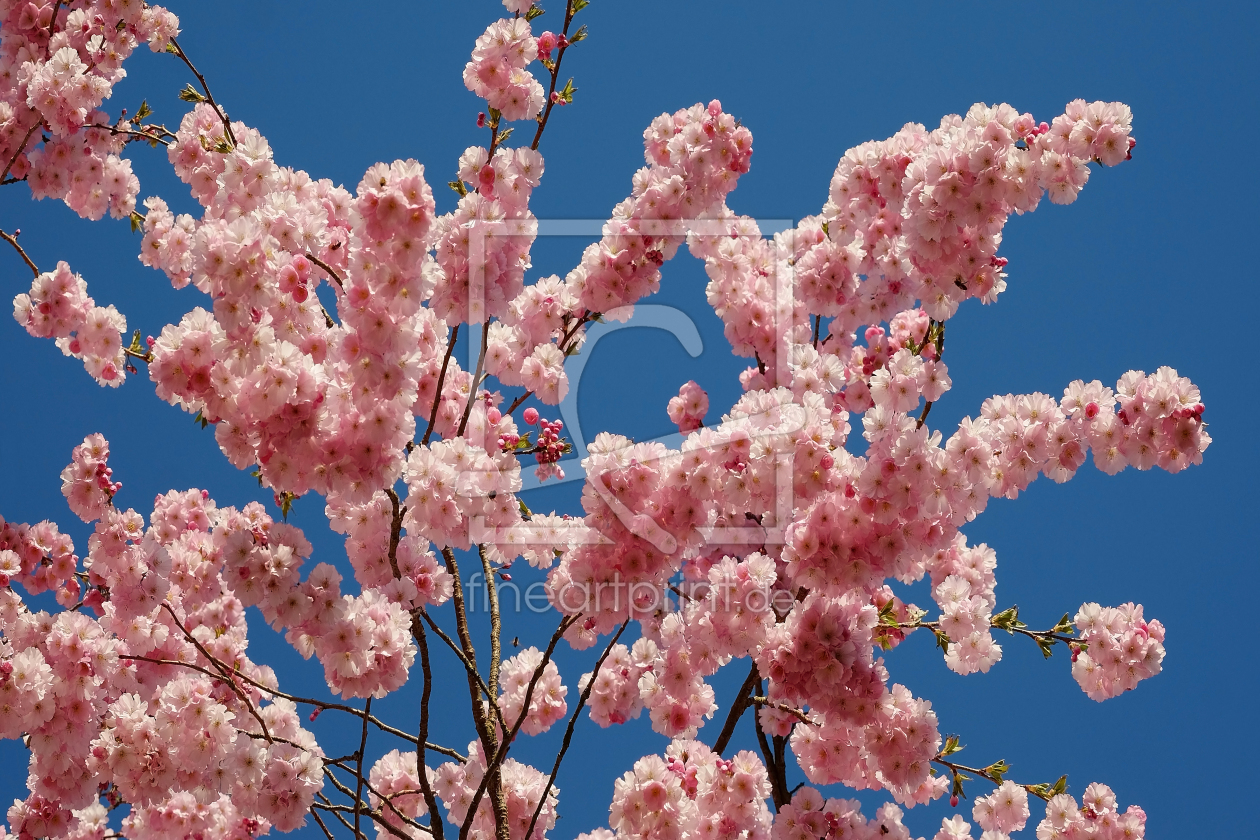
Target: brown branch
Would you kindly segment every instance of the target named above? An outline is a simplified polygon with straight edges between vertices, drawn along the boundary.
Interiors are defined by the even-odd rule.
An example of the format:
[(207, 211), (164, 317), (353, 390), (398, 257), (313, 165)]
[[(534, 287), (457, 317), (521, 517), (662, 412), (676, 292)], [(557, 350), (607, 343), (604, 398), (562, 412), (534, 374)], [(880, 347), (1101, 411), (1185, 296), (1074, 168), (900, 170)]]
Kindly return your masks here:
[(83, 126), (87, 129), (94, 129), (107, 131), (112, 135), (124, 135), (134, 139), (156, 142), (168, 147), (172, 144), (164, 138), (142, 131), (130, 129), (123, 129), (116, 126), (112, 126), (96, 124)]
[(560, 766), (571, 743), (577, 719), (592, 692), (599, 670), (631, 620), (628, 617), (614, 635), (596, 663), (586, 687), (582, 693), (578, 704), (568, 722), (561, 749), (556, 758), (549, 778), (524, 836), (528, 838), (533, 836), (534, 829), (547, 800), (547, 796), (554, 785)]
[(226, 137), (232, 146), (236, 146), (237, 142), (225, 110), (220, 107), (210, 91), (205, 78), (197, 69), (174, 38), (170, 38), (170, 46), (174, 47), (174, 54), (181, 58), (197, 78), (205, 94), (206, 99), (219, 116), (223, 124)]
[(202, 654), (216, 669), (222, 672), (228, 686), (236, 695), (259, 724), (263, 735), (268, 743), (272, 743), (273, 739), (269, 732), (265, 722), (235, 680), (229, 678), (226, 666), (209, 653), (202, 645), (184, 626), (180, 621), (171, 606), (164, 602), (161, 606), (167, 611), (176, 625), (188, 640), (193, 643)]
[(720, 755), (725, 749), (733, 735), (737, 723), (750, 704), (748, 699), (760, 680), (755, 661), (753, 663), (748, 676), (739, 690), (731, 707), (724, 725), (713, 748), (714, 752)]
[(456, 433), (456, 437), (462, 436), (465, 432), (472, 408), (477, 397), (477, 393), (480, 387), (488, 345), (488, 335), (490, 323), (490, 317), (482, 325), (481, 347), (474, 375), (471, 381), (470, 391), (463, 414), (461, 422)]
[(312, 254), (308, 252), (304, 256), (327, 273), (331, 279), (335, 281), (338, 287), (344, 291), (344, 283), (341, 277), (329, 265)]
[(37, 121), (26, 134), (22, 142), (17, 149), (3, 171), (0, 175), (0, 182), (5, 180), (21, 155), (25, 150), (26, 144), (29, 140), (32, 134), (42, 125), (42, 121)]
[[(774, 753), (766, 737), (762, 727), (759, 714), (754, 714), (754, 721), (757, 740), (772, 787), (772, 797), (775, 804), (776, 812), (790, 802), (790, 796), (783, 785), (781, 785), (775, 762)], [(760, 680), (758, 680), (758, 689), (760, 686)]]
[[(469, 661), (457, 643), (437, 625), (427, 611), (421, 609), (416, 612), (443, 641), (462, 663), (471, 678), (475, 680), (486, 697), (490, 697), (489, 690), (474, 664)], [(506, 725), (501, 716), (497, 714), (497, 721), (501, 728), (506, 729)], [(498, 712), (497, 703), (491, 703), (493, 709)]]
[(566, 42), (566, 46), (558, 48), (557, 57), (555, 62), (551, 69), (551, 78), (549, 90), (546, 97), (546, 103), (544, 111), (538, 122), (538, 127), (530, 147), (533, 151), (537, 149), (555, 103), (553, 99), (559, 75), (561, 63), (568, 46), (568, 30), (574, 14), (573, 5), (573, 0), (567, 0), (566, 5), (565, 21), (561, 33)]
[(361, 798), (364, 781), (363, 774), (363, 761), (367, 743), (368, 729), (367, 715), (370, 714), (371, 697), (368, 697), (365, 703), (364, 716), (362, 725), (360, 746), (355, 756), (355, 776), (357, 781), (356, 788), (354, 811), (354, 830), (356, 838), (360, 836), (360, 826)]
[(539, 665), (532, 674), (527, 687), (521, 712), (511, 730), (502, 740), (498, 752), (487, 765), (487, 770), (471, 802), (465, 823), (469, 824), (488, 786), (492, 772), (498, 772), (509, 751), (510, 747), (527, 717), (535, 688), (552, 656), (557, 645), (563, 634), (580, 618), (580, 614), (565, 616), (552, 637)]
[(45, 60), (51, 59), (51, 45), (56, 29), (57, 19), (63, 0), (57, 0), (53, 8), (49, 26), (48, 40), (45, 46)]
[[(234, 669), (233, 675), (255, 688), (280, 698), (312, 706), (321, 710), (341, 711), (360, 717), (364, 717), (381, 731), (399, 738), (419, 748), (420, 742), (414, 737), (381, 721), (373, 715), (365, 715), (362, 711), (343, 704), (318, 700), (295, 695), (276, 689), (271, 688), (252, 679), (242, 672)], [(120, 654), (120, 659), (146, 662), (157, 665), (178, 666), (189, 668), (212, 678), (227, 682), (231, 682), (227, 677), (194, 664), (175, 660), (158, 659), (139, 655)], [(441, 745), (425, 742), (425, 749), (447, 756), (461, 762), (467, 761), (467, 757), (455, 750)]]
[(41, 272), (17, 241), (16, 236), (12, 235), (0, 230), (0, 238), (12, 245), (27, 265), (33, 272), (35, 278), (38, 278)]
[(785, 704), (770, 700), (763, 696), (753, 696), (749, 698), (749, 703), (759, 706), (769, 707), (792, 715), (802, 722), (807, 724), (816, 725), (805, 712), (797, 708)]
[[(422, 622), (413, 613), (412, 618), (412, 633), (418, 645), (423, 678), (419, 725), (417, 737), (417, 743), (426, 743), (429, 725), (430, 704), (433, 682), (427, 639)], [(424, 749), (417, 749), (417, 777), (431, 817), (431, 827), (436, 840), (444, 840), (442, 820), (439, 815), (436, 797), (427, 775), (427, 756)]]
[(422, 438), (421, 445), (428, 445), (435, 423), (441, 400), (443, 387), (449, 364), (457, 339), (460, 324), (456, 324), (449, 335), (448, 345), (438, 379), (434, 402), (426, 430)]

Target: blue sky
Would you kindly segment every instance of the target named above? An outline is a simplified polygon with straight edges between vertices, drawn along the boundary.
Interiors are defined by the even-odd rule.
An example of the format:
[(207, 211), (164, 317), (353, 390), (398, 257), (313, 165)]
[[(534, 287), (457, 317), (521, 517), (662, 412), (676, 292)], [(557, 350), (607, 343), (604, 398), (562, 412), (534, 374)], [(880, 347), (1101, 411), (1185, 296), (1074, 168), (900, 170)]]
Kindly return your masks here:
[[(961, 734), (970, 763), (1007, 759), (1018, 782), (1050, 781), (1067, 772), (1073, 794), (1100, 780), (1148, 812), (1150, 837), (1186, 836), (1209, 822), (1223, 837), (1249, 834), (1257, 658), (1247, 606), (1258, 584), (1252, 485), (1257, 468), (1253, 306), (1256, 168), (1247, 162), (1255, 135), (1257, 10), (1250, 4), (1010, 4), (672, 3), (595, 0), (581, 16), (592, 36), (565, 56), (565, 74), (575, 76), (576, 102), (556, 113), (542, 143), (547, 171), (531, 205), (538, 217), (604, 219), (642, 163), (642, 131), (657, 114), (716, 98), (754, 132), (753, 168), (727, 202), (739, 213), (776, 220), (818, 213), (834, 166), (847, 147), (986, 102), (1006, 102), (1049, 122), (1071, 98), (1122, 100), (1133, 108), (1137, 147), (1130, 163), (1094, 173), (1076, 203), (1011, 219), (1004, 238), (1009, 288), (991, 308), (969, 303), (950, 324), (947, 360), (954, 386), (930, 416), (946, 433), (990, 395), (1042, 391), (1057, 396), (1076, 377), (1113, 383), (1124, 371), (1171, 365), (1201, 387), (1213, 441), (1202, 465), (1175, 476), (1130, 470), (1110, 479), (1088, 465), (1066, 486), (1041, 480), (1015, 502), (996, 500), (964, 533), (998, 551), (998, 604), (1018, 604), (1028, 624), (1047, 627), (1084, 602), (1140, 602), (1169, 628), (1164, 672), (1129, 694), (1097, 705), (1077, 688), (1062, 652), (1046, 663), (1027, 639), (1002, 639), (1007, 655), (990, 673), (963, 678), (948, 671), (928, 637), (913, 637), (887, 657), (892, 677), (933, 702), (943, 731)], [(459, 79), (475, 38), (504, 10), (495, 1), (265, 4), (172, 2), (184, 25), (181, 41), (230, 113), (267, 135), (278, 161), (353, 188), (369, 164), (407, 157), (423, 162), (443, 213), (456, 199), (444, 186), (462, 149), (486, 139), (473, 125), (480, 104)], [(0, 516), (17, 521), (57, 520), (85, 554), (87, 531), (66, 508), (57, 476), (84, 435), (100, 430), (110, 440), (124, 503), (146, 512), (146, 499), (172, 488), (206, 487), (222, 506), (266, 498), (252, 477), (227, 465), (209, 432), (155, 398), (144, 375), (115, 390), (96, 387), (77, 364), (9, 322), (1, 323)], [(690, 378), (710, 391), (713, 421), (738, 397), (741, 362), (730, 358), (719, 322), (704, 302), (704, 269), (684, 253), (666, 266), (658, 302), (690, 314), (704, 348), (697, 356), (659, 329), (624, 329), (601, 340), (585, 367), (578, 411), (587, 439), (604, 428), (642, 440), (670, 433), (664, 403)], [(23, 228), (23, 244), (42, 269), (63, 258), (85, 277), (98, 304), (115, 303), (133, 326), (151, 335), (201, 301), (135, 260), (139, 240), (123, 222), (85, 223), (59, 203), (34, 203), (21, 185), (0, 194), (0, 229)], [(605, 731), (584, 720), (559, 781), (562, 819), (552, 836), (565, 839), (605, 823), (613, 780), (639, 756), (665, 748), (644, 719)], [(136, 107), (143, 98), (173, 128), (187, 106), (175, 97), (187, 74), (174, 58), (140, 51), (108, 108)], [(318, 691), (320, 676), (257, 621), (251, 653), (287, 673), (299, 694)], [(159, 153), (142, 146), (131, 152), (144, 196), (158, 194), (183, 210), (192, 204)], [(305, 528), (319, 559), (345, 563), (340, 539), (328, 531), (318, 498), (300, 499), (290, 520)], [(586, 239), (542, 240), (529, 277), (566, 273)], [(0, 802), (22, 795), (21, 744), (0, 742)], [(436, 732), (461, 749), (473, 735), (459, 700), (437, 708)], [(525, 497), (532, 508), (576, 512), (579, 484), (570, 482)], [(542, 642), (552, 617), (509, 616), (506, 635)], [(10, 295), (26, 290), (30, 275), (14, 255), (0, 252), (0, 274)], [(358, 731), (328, 713), (315, 728), (331, 753)], [(951, 809), (941, 802), (906, 817), (916, 835), (931, 835)], [(375, 708), (413, 728), (415, 698), (405, 691)], [(571, 690), (596, 654), (563, 652), (559, 665)], [(548, 762), (560, 737), (557, 731), (522, 746), (521, 759)], [(745, 673), (736, 665), (714, 682), (724, 708)], [(559, 27), (559, 0), (534, 28)], [(930, 603), (922, 585), (908, 597)], [(711, 743), (721, 720), (700, 735)]]

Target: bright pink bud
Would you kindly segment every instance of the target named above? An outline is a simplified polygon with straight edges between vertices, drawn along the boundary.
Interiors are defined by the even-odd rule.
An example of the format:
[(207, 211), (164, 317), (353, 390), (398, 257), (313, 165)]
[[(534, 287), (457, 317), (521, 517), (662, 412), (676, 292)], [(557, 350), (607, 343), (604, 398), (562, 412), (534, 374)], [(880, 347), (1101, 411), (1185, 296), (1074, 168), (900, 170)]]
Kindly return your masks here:
[(1096, 402), (1090, 402), (1085, 407), (1084, 412), (1087, 419), (1092, 419), (1098, 415), (1100, 408)]
[(539, 414), (536, 408), (530, 407), (524, 410), (523, 417), (524, 421), (529, 425), (534, 425), (538, 423), (539, 419)]

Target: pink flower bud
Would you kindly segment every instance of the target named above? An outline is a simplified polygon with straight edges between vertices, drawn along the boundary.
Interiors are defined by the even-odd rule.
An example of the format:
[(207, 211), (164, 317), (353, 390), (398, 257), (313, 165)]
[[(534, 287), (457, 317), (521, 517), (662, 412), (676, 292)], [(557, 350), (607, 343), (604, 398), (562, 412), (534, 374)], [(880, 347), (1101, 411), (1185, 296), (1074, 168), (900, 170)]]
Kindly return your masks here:
[(539, 414), (536, 408), (530, 407), (523, 412), (523, 419), (526, 424), (531, 425), (537, 424), (539, 420)]

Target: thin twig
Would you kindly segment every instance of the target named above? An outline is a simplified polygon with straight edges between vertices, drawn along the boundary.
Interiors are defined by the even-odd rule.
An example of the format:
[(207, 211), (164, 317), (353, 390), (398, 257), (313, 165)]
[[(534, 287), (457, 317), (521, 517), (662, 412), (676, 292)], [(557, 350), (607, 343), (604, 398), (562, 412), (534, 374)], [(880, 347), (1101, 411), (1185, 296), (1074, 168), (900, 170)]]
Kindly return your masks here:
[[(534, 138), (530, 147), (533, 151), (537, 149), (555, 103), (553, 97), (558, 79), (561, 63), (568, 46), (566, 42), (566, 46), (558, 49), (556, 61), (551, 70), (551, 76), (550, 87), (546, 99), (545, 109), (541, 118)], [(567, 0), (564, 25), (561, 33), (567, 42), (568, 31), (571, 22), (574, 15), (573, 6), (573, 0)]]
[(596, 663), (586, 687), (581, 696), (578, 704), (568, 722), (561, 749), (556, 758), (549, 778), (524, 836), (532, 837), (537, 822), (546, 803), (548, 794), (554, 785), (560, 766), (571, 742), (578, 716), (584, 707), (594, 687), (600, 668), (632, 619), (627, 618), (610, 641)]
[[(234, 669), (233, 674), (253, 687), (277, 697), (295, 702), (312, 706), (319, 709), (344, 712), (360, 717), (365, 717), (362, 711), (346, 705), (293, 695), (277, 689), (273, 689), (250, 678), (242, 672)], [(185, 667), (221, 681), (230, 682), (227, 677), (194, 664), (180, 661), (154, 658), (138, 655), (120, 654), (119, 659), (139, 661), (157, 665)], [(420, 742), (414, 737), (381, 721), (373, 715), (366, 715), (367, 720), (383, 732), (393, 735), (419, 748)], [(425, 742), (425, 749), (447, 756), (462, 763), (467, 761), (467, 757), (455, 750), (441, 745)]]
[[(176, 625), (186, 638), (195, 645), (202, 654), (216, 669), (221, 671), (226, 679), (228, 674), (226, 666), (210, 654), (198, 640), (182, 624), (171, 606), (164, 602), (161, 606), (167, 611)], [(255, 720), (259, 723), (263, 735), (268, 743), (272, 743), (273, 739), (269, 732), (265, 722), (261, 716), (236, 682), (231, 679), (224, 680), (229, 687), (238, 697)]]
[[(419, 650), (423, 681), (417, 742), (424, 743), (427, 738), (429, 723), (429, 707), (433, 684), (433, 679), (426, 635), (423, 624), (416, 615), (412, 615), (412, 632)], [(417, 753), (417, 777), (431, 817), (431, 827), (436, 840), (444, 840), (442, 820), (439, 815), (436, 797), (427, 776), (427, 757), (424, 750), (420, 749)]]
[(449, 364), (457, 339), (460, 324), (456, 324), (452, 329), (448, 341), (448, 345), (439, 375), (434, 402), (426, 430), (422, 438), (421, 445), (428, 445), (435, 423), (441, 401), (442, 391)]
[(481, 347), (475, 371), (471, 383), (470, 390), (460, 425), (456, 433), (456, 437), (462, 436), (465, 431), (481, 382), (488, 345), (488, 336), (490, 321), (488, 317), (482, 326)]
[(236, 146), (237, 142), (225, 110), (221, 108), (211, 93), (205, 78), (197, 69), (175, 39), (171, 38), (170, 43), (174, 48), (175, 54), (182, 59), (197, 78), (205, 94), (206, 99), (219, 116), (224, 126), (226, 137), (232, 146)]
[(3, 171), (0, 175), (0, 182), (5, 180), (21, 155), (25, 150), (26, 144), (29, 140), (32, 134), (42, 125), (42, 121), (37, 121), (27, 133)]
[(329, 265), (312, 254), (308, 252), (305, 255), (305, 257), (327, 273), (331, 279), (335, 281), (338, 287), (344, 291), (344, 283), (341, 277)]
[(556, 646), (563, 635), (580, 617), (581, 613), (564, 617), (552, 637), (540, 663), (533, 673), (527, 687), (521, 711), (510, 732), (502, 739), (498, 752), (487, 765), (487, 770), (471, 802), (465, 822), (469, 824), (488, 786), (491, 776), (491, 771), (496, 771), (505, 759), (514, 740), (528, 716), (529, 709), (536, 686), (545, 671), (546, 665), (550, 662)]
[(16, 237), (0, 230), (0, 238), (12, 245), (27, 265), (33, 272), (35, 278), (38, 278), (41, 272), (17, 241)]
[(356, 763), (355, 774), (357, 780), (354, 811), (354, 830), (356, 838), (360, 836), (360, 824), (361, 798), (364, 781), (363, 774), (363, 760), (365, 755), (368, 732), (368, 724), (367, 717), (370, 713), (371, 702), (372, 698), (368, 697), (365, 703), (364, 717), (362, 725), (360, 746), (355, 758)]

